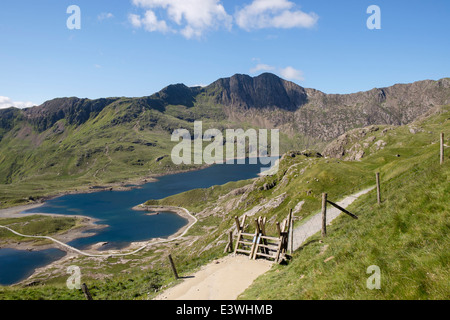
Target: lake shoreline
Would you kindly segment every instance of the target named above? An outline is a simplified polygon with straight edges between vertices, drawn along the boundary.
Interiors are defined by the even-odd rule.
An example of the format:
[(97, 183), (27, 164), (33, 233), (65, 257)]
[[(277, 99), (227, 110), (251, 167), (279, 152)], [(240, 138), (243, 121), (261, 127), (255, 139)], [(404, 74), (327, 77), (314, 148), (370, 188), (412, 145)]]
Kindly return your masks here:
[[(0, 218), (19, 218), (29, 216), (67, 217), (78, 218), (83, 220), (81, 225), (63, 232), (63, 233), (51, 236), (60, 241), (66, 243), (81, 238), (89, 237), (95, 234), (95, 231), (108, 227), (108, 225), (97, 224), (99, 220), (88, 216), (78, 215), (70, 216), (62, 214), (42, 213), (21, 213), (21, 212), (32, 209), (38, 208), (45, 203), (34, 204), (18, 206), (5, 209), (0, 209)], [(8, 241), (0, 244), (0, 249), (6, 248), (24, 251), (41, 251), (57, 247), (55, 248), (61, 249), (53, 243), (43, 244), (35, 243), (38, 241), (18, 241), (14, 240)], [(93, 231), (88, 233), (87, 231)]]
[[(99, 259), (106, 259), (110, 256), (120, 253), (126, 253), (127, 251), (140, 250), (139, 248), (147, 249), (153, 245), (163, 245), (184, 236), (184, 235), (197, 221), (186, 208), (170, 206), (147, 206), (143, 204), (134, 207), (133, 210), (140, 211), (147, 211), (151, 212), (155, 210), (163, 212), (170, 212), (180, 216), (188, 221), (186, 225), (182, 227), (176, 232), (165, 238), (154, 238), (145, 241), (131, 242), (125, 247), (118, 250), (109, 250), (105, 251), (99, 250), (103, 245), (104, 243), (100, 242), (92, 245), (84, 250), (82, 251), (97, 254), (105, 255)], [(65, 269), (65, 263), (79, 257), (80, 255), (72, 251), (58, 247), (58, 249), (64, 251), (65, 255), (59, 259), (52, 262), (44, 266), (35, 268), (31, 275), (9, 286), (28, 286), (38, 284), (39, 280), (35, 280), (37, 276), (44, 274), (48, 275), (52, 273), (61, 274)], [(47, 249), (55, 247), (54, 243)], [(90, 257), (97, 260), (100, 257)]]
[[(29, 206), (25, 210), (32, 209), (42, 205), (47, 201), (68, 195), (85, 194), (109, 191), (127, 191), (138, 188), (145, 184), (157, 182), (160, 177), (202, 170), (214, 165), (226, 163), (227, 159), (221, 162), (219, 161), (211, 165), (207, 164), (200, 165), (196, 167), (188, 169), (182, 169), (164, 173), (157, 173), (146, 176), (127, 179), (127, 180), (120, 182), (100, 184), (89, 184), (80, 186), (74, 190), (66, 190), (45, 196), (26, 204), (21, 204), (9, 206), (0, 209), (0, 218), (2, 218), (1, 214), (3, 210)], [(232, 161), (238, 160), (251, 159), (248, 157), (235, 157)], [(280, 158), (281, 154), (270, 156), (271, 157), (276, 157)]]
[[(158, 244), (164, 244), (175, 240), (183, 236), (197, 221), (185, 208), (170, 206), (146, 206), (143, 204), (134, 207), (133, 210), (139, 211), (160, 212), (170, 212), (178, 215), (187, 220), (187, 224), (169, 236), (164, 238), (159, 237), (143, 241), (131, 242), (126, 247), (115, 250), (100, 250), (105, 243), (103, 242), (95, 243), (82, 251), (92, 254), (104, 255), (103, 260), (115, 254), (121, 254), (141, 248), (146, 248)], [(66, 254), (58, 259), (41, 267), (34, 268), (31, 275), (9, 286), (18, 286), (16, 285), (29, 286), (40, 282), (34, 279), (39, 275), (57, 272), (64, 272), (64, 263), (81, 256), (69, 249), (53, 243), (42, 245), (36, 245), (33, 240), (29, 242), (7, 243), (1, 245), (0, 249), (9, 249), (25, 251), (42, 251), (49, 249), (57, 249), (62, 251)], [(59, 235), (53, 236), (53, 238), (66, 243), (78, 238), (91, 236), (96, 233), (90, 234), (84, 233), (85, 231), (107, 227), (107, 225), (98, 225), (94, 223), (98, 220), (93, 218), (82, 216), (76, 216), (87, 219), (87, 225), (74, 229), (69, 230)], [(16, 210), (4, 209), (10, 211), (6, 213), (0, 211), (0, 217), (5, 216), (9, 217), (41, 215), (61, 217), (66, 215), (38, 213), (20, 214), (24, 207), (30, 207), (28, 206), (16, 207)], [(98, 257), (91, 257), (97, 260)], [(40, 205), (34, 205), (35, 208)], [(30, 250), (30, 245), (33, 246)]]
[[(53, 214), (32, 213), (22, 214), (21, 212), (31, 209), (35, 209), (45, 204), (45, 201), (72, 194), (85, 194), (106, 191), (126, 191), (140, 188), (140, 186), (149, 183), (157, 182), (159, 177), (194, 171), (198, 171), (210, 167), (210, 165), (204, 165), (199, 167), (185, 170), (178, 170), (164, 174), (160, 174), (134, 179), (130, 179), (125, 182), (105, 185), (87, 186), (82, 189), (61, 192), (55, 195), (39, 199), (38, 203), (34, 202), (29, 204), (15, 206), (4, 209), (0, 209), (0, 218), (15, 218), (22, 217), (26, 215), (37, 215), (60, 216), (67, 217), (67, 215)], [(82, 251), (107, 257), (108, 255), (120, 253), (126, 253), (135, 250), (137, 252), (153, 245), (167, 243), (183, 237), (190, 228), (197, 222), (197, 218), (191, 215), (189, 211), (183, 208), (166, 206), (147, 206), (144, 204), (133, 206), (133, 210), (153, 212), (157, 211), (172, 212), (189, 221), (176, 232), (167, 237), (152, 238), (144, 241), (131, 242), (119, 250), (101, 250), (104, 243), (96, 243)], [(50, 248), (57, 248), (67, 253), (65, 256), (42, 267), (35, 269), (32, 275), (16, 283), (16, 285), (22, 285), (28, 283), (43, 273), (50, 272), (55, 268), (61, 271), (67, 259), (72, 259), (80, 255), (67, 249), (63, 249), (58, 245), (53, 243), (46, 245), (33, 247), (33, 251), (38, 251)], [(97, 220), (90, 217), (82, 217), (87, 219), (82, 227), (69, 230), (60, 235), (53, 236), (62, 242), (67, 243), (73, 240), (83, 237), (91, 236), (83, 231), (107, 227), (96, 224)], [(10, 244), (6, 247), (13, 249), (26, 250), (31, 246), (33, 246), (33, 242)]]
[[(138, 188), (144, 184), (157, 182), (158, 178), (166, 176), (189, 172), (197, 171), (208, 168), (211, 165), (203, 165), (197, 168), (181, 170), (176, 170), (172, 172), (155, 174), (138, 178), (134, 178), (121, 182), (111, 184), (82, 186), (80, 189), (63, 191), (56, 194), (43, 197), (38, 200), (31, 203), (8, 207), (0, 209), (0, 218), (17, 218), (35, 215), (42, 216), (65, 217), (78, 217), (87, 220), (82, 226), (75, 229), (71, 229), (60, 235), (54, 235), (55, 239), (65, 242), (69, 242), (81, 238), (90, 237), (96, 233), (84, 233), (89, 230), (96, 230), (108, 227), (108, 225), (101, 225), (95, 224), (100, 220), (87, 216), (70, 216), (62, 214), (37, 213), (22, 213), (20, 212), (38, 208), (44, 205), (46, 201), (56, 199), (68, 195), (86, 194), (109, 191), (129, 191)], [(29, 242), (7, 243), (0, 244), (0, 248), (6, 248), (26, 251), (30, 251), (30, 246), (34, 246), (31, 250), (36, 251), (42, 251), (50, 248), (54, 248), (55, 244), (50, 244), (36, 245), (34, 240)], [(181, 215), (177, 212), (180, 216), (189, 220), (189, 219), (181, 210)], [(64, 238), (62, 239), (56, 238), (59, 236)]]
[(120, 182), (100, 184), (94, 184), (82, 185), (72, 190), (65, 190), (45, 196), (43, 196), (36, 200), (16, 205), (7, 206), (3, 208), (0, 208), (0, 211), (19, 207), (30, 206), (28, 209), (36, 208), (33, 206), (39, 206), (45, 204), (45, 202), (51, 200), (68, 195), (85, 194), (109, 191), (129, 191), (140, 187), (145, 184), (157, 182), (158, 178), (171, 175), (202, 170), (207, 168), (211, 165), (201, 165), (201, 166), (189, 169), (177, 170), (170, 172), (153, 174), (146, 176), (128, 179), (124, 181)]

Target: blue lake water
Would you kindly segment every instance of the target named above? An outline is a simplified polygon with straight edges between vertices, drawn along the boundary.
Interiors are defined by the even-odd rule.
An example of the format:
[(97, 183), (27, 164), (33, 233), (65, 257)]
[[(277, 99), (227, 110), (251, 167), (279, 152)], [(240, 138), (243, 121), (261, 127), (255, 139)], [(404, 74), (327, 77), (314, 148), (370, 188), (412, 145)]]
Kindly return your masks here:
[(42, 267), (65, 256), (65, 252), (58, 249), (51, 249), (39, 251), (33, 251), (33, 252), (10, 249), (0, 249), (0, 285), (9, 285), (20, 281), (32, 275), (35, 268)]
[[(92, 217), (100, 220), (98, 224), (109, 226), (96, 231), (94, 236), (76, 239), (68, 244), (80, 249), (99, 242), (109, 242), (103, 249), (113, 249), (125, 247), (129, 242), (149, 240), (153, 238), (170, 236), (187, 224), (187, 220), (173, 213), (163, 212), (158, 215), (148, 216), (145, 212), (132, 210), (133, 207), (150, 199), (159, 199), (196, 188), (206, 188), (216, 185), (221, 185), (231, 181), (245, 180), (256, 177), (266, 165), (259, 164), (236, 164), (232, 165), (220, 164), (201, 170), (169, 175), (158, 178), (157, 182), (149, 183), (128, 191), (106, 191), (84, 194), (68, 195), (53, 199), (48, 201), (41, 207), (25, 211), (24, 213), (52, 213), (68, 215), (80, 215)], [(38, 266), (48, 264), (60, 258), (58, 252), (63, 256), (63, 252), (59, 250), (30, 252), (7, 249), (0, 249), (0, 285), (9, 285), (26, 278)]]

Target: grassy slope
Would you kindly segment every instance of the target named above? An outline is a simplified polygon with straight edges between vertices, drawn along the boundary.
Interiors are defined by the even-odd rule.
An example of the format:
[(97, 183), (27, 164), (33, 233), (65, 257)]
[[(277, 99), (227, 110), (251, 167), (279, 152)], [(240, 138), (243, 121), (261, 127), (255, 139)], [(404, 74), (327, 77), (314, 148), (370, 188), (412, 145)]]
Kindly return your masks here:
[[(352, 205), (351, 210), (361, 217), (358, 221), (342, 217), (333, 224), (325, 243), (314, 241), (295, 253), (294, 260), (287, 266), (278, 266), (261, 279), (241, 297), (250, 299), (351, 298), (374, 298), (443, 297), (448, 276), (448, 222), (449, 194), (448, 161), (441, 169), (438, 165), (438, 134), (442, 131), (449, 137), (449, 107), (443, 112), (414, 125), (424, 129), (416, 134), (411, 134), (408, 127), (400, 127), (385, 131), (383, 126), (365, 136), (387, 141), (387, 147), (377, 152), (370, 145), (362, 162), (353, 162), (302, 156), (284, 157), (278, 175), (203, 189), (194, 190), (151, 203), (172, 204), (186, 207), (200, 219), (186, 237), (167, 246), (153, 248), (135, 257), (125, 259), (111, 258), (104, 261), (82, 258), (69, 262), (82, 267), (84, 278), (93, 289), (94, 295), (100, 299), (143, 299), (151, 297), (164, 285), (172, 284), (170, 269), (165, 258), (158, 249), (164, 248), (174, 256), (180, 274), (187, 274), (211, 260), (224, 255), (227, 233), (234, 225), (233, 216), (239, 216), (256, 205), (285, 194), (285, 199), (278, 207), (260, 211), (257, 215), (269, 217), (268, 232), (274, 234), (274, 222), (279, 221), (301, 200), (305, 201), (303, 209), (296, 215), (305, 218), (319, 211), (321, 192), (328, 192), (330, 199), (336, 200), (374, 184), (374, 173), (380, 170), (383, 181), (383, 203), (380, 208), (376, 207), (373, 192)], [(0, 298), (38, 299), (82, 298), (81, 292), (69, 292), (65, 287), (66, 274), (58, 276), (39, 275), (38, 279), (47, 285), (34, 288), (5, 288), (0, 291)], [(373, 264), (379, 265), (382, 272), (382, 289), (378, 291), (365, 290), (366, 268)], [(263, 184), (276, 182), (272, 190), (261, 190)], [(323, 255), (318, 255), (324, 244), (330, 245)], [(326, 263), (322, 261), (331, 256), (336, 258)], [(284, 290), (271, 290), (275, 286)]]
[[(273, 220), (279, 221), (301, 200), (305, 201), (302, 211), (296, 215), (304, 218), (320, 210), (320, 194), (327, 191), (330, 199), (337, 200), (374, 184), (375, 172), (380, 171), (383, 181), (383, 204), (379, 209), (375, 202), (375, 192), (370, 193), (352, 206), (351, 210), (362, 217), (356, 222), (343, 216), (331, 229), (325, 244), (321, 244), (317, 240), (295, 254), (295, 259), (291, 265), (278, 267), (260, 281), (242, 297), (251, 299), (352, 298), (446, 298), (445, 284), (448, 274), (449, 257), (445, 249), (449, 244), (449, 179), (448, 162), (441, 168), (438, 164), (438, 149), (439, 131), (449, 135), (449, 108), (445, 107), (442, 113), (415, 123), (412, 127), (419, 128), (419, 132), (412, 134), (409, 126), (399, 127), (380, 127), (374, 131), (368, 131), (363, 140), (373, 141), (365, 149), (366, 157), (360, 162), (347, 162), (334, 159), (321, 159), (301, 156), (284, 158), (277, 176), (256, 180), (252, 190), (242, 202), (226, 211), (205, 216), (198, 225), (198, 234), (202, 233), (201, 227), (214, 226), (214, 231), (202, 237), (206, 243), (225, 242), (226, 230), (233, 227), (233, 217), (241, 215), (253, 206), (286, 193), (286, 199), (276, 208), (260, 212), (256, 215), (266, 216), (272, 222), (268, 227), (269, 233), (275, 233)], [(183, 205), (196, 212), (209, 208), (210, 213), (219, 203), (220, 195), (229, 201), (237, 197), (225, 196), (228, 191), (215, 189), (195, 190), (152, 203)], [(376, 293), (365, 289), (366, 270), (371, 264), (379, 265), (386, 272), (383, 279), (391, 285)], [(264, 183), (276, 182), (274, 189), (264, 191), (259, 189)], [(376, 150), (375, 143), (381, 139), (387, 143), (384, 149)], [(221, 255), (222, 245), (208, 250), (214, 255)], [(331, 281), (336, 281), (334, 294), (328, 291)], [(323, 255), (317, 255), (326, 243), (330, 246)], [(308, 283), (311, 288), (301, 295), (304, 283)], [(274, 286), (287, 287), (291, 289), (272, 291)], [(334, 269), (324, 277), (325, 269), (335, 265)], [(336, 258), (327, 264), (322, 261), (331, 256)], [(306, 271), (316, 276), (307, 279)], [(315, 262), (322, 266), (315, 272)], [(317, 287), (318, 279), (323, 279), (323, 283)], [(410, 272), (407, 268), (412, 265), (416, 266)], [(357, 282), (360, 287), (351, 289)], [(329, 243), (336, 238), (336, 244)], [(192, 201), (201, 198), (202, 202)], [(304, 268), (301, 274), (298, 268)], [(413, 280), (408, 282), (410, 276)]]
[[(390, 136), (391, 147), (364, 160), (370, 166), (381, 164), (379, 168), (383, 174), (382, 205), (378, 207), (374, 192), (360, 198), (350, 207), (350, 211), (358, 213), (360, 219), (356, 221), (342, 215), (328, 230), (328, 237), (321, 241), (320, 236), (316, 235), (294, 254), (294, 260), (287, 266), (278, 266), (259, 279), (240, 298), (247, 299), (450, 299), (449, 277), (450, 254), (448, 250), (450, 243), (450, 175), (450, 166), (448, 154), (444, 166), (439, 166), (438, 135), (439, 130), (445, 132), (447, 137), (450, 132), (448, 107), (446, 113), (419, 124), (425, 131), (416, 135), (407, 134), (408, 128), (397, 128)], [(366, 282), (370, 274), (366, 274), (366, 269), (373, 264), (381, 268), (381, 290), (367, 290)], [(400, 152), (402, 160), (387, 163), (388, 151), (393, 153)], [(332, 261), (324, 261), (333, 256)], [(270, 290), (276, 286), (280, 290)]]
[[(91, 119), (80, 127), (65, 126), (63, 134), (54, 134), (57, 125), (40, 134), (29, 127), (30, 132), (25, 136), (13, 130), (0, 142), (0, 147), (2, 151), (0, 158), (2, 177), (5, 181), (0, 186), (0, 206), (5, 207), (21, 203), (26, 203), (29, 197), (36, 199), (42, 197), (55, 194), (65, 190), (86, 189), (89, 184), (110, 184), (186, 168), (174, 168), (169, 157), (156, 163), (155, 158), (169, 155), (173, 144), (170, 141), (170, 136), (161, 126), (152, 130), (135, 128), (136, 122), (124, 122), (117, 125), (111, 124), (126, 114), (130, 103), (126, 101), (119, 101), (120, 105), (111, 105), (106, 108), (96, 117)], [(151, 113), (158, 113), (154, 110), (147, 110), (142, 118), (151, 118)], [(149, 146), (145, 143), (151, 143), (156, 145)], [(64, 125), (63, 119), (60, 124)]]

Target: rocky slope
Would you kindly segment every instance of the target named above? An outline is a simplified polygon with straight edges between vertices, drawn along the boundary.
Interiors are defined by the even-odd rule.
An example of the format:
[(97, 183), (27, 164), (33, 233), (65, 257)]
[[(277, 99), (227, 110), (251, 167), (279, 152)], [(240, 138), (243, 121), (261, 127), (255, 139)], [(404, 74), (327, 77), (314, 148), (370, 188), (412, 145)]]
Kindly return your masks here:
[(218, 103), (224, 106), (228, 116), (234, 120), (241, 119), (248, 121), (256, 125), (263, 123), (268, 126), (281, 128), (285, 132), (291, 135), (300, 134), (307, 137), (318, 138), (322, 141), (329, 141), (351, 129), (375, 124), (398, 125), (403, 125), (412, 121), (435, 106), (444, 105), (450, 103), (450, 78), (442, 79), (438, 81), (421, 81), (410, 84), (399, 84), (387, 88), (373, 89), (369, 91), (343, 95), (328, 94), (312, 89), (306, 89), (270, 74), (264, 74), (255, 78), (239, 75), (217, 81), (205, 89), (209, 92), (212, 90)]

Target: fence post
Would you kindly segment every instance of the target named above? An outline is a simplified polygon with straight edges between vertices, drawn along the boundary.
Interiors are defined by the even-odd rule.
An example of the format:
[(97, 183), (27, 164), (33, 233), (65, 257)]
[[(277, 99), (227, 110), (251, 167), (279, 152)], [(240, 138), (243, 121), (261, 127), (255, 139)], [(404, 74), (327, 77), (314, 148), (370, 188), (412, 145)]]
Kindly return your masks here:
[(171, 267), (173, 272), (176, 279), (178, 280), (179, 278), (176, 268), (171, 255), (169, 253), (169, 256), (168, 256)]
[(381, 196), (380, 179), (380, 174), (378, 171), (376, 174), (377, 196), (377, 202), (379, 206), (381, 203)]
[(81, 287), (82, 290), (87, 300), (93, 300), (93, 299), (90, 293), (86, 284), (84, 282)]
[(443, 165), (444, 161), (444, 133), (441, 133), (440, 136), (440, 164)]
[(322, 237), (325, 237), (326, 235), (326, 215), (327, 197), (327, 193), (323, 193), (322, 196)]
[(233, 231), (230, 231), (228, 237), (228, 242), (224, 250), (224, 253), (228, 252), (232, 252), (233, 250)]
[(292, 213), (293, 211), (294, 210), (290, 209), (290, 241), (290, 254), (292, 255), (294, 250), (293, 249), (293, 242), (294, 224), (294, 217)]

